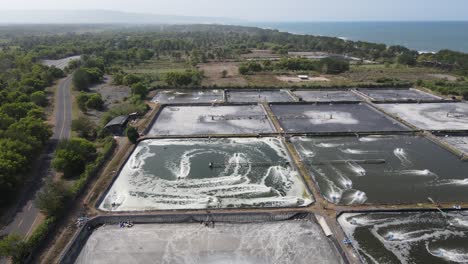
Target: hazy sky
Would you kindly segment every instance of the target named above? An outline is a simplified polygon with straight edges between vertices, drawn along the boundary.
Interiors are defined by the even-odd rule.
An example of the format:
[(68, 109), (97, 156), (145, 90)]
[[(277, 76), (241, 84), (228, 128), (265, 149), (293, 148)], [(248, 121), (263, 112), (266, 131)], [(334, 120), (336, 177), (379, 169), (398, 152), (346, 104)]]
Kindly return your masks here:
[(329, 20), (338, 21), (343, 20), (347, 21), (352, 20), (468, 20), (468, 0), (0, 0), (0, 9), (103, 9), (145, 13), (197, 16), (211, 16), (237, 18), (255, 21), (316, 21)]

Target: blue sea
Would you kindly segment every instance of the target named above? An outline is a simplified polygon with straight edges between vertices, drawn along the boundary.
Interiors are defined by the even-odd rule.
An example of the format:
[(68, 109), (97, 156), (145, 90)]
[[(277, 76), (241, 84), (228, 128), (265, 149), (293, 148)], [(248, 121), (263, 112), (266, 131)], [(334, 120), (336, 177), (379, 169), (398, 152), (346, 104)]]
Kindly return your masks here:
[(380, 43), (384, 43), (388, 45), (402, 45), (418, 51), (435, 52), (444, 49), (460, 51), (468, 53), (468, 21), (462, 22), (298, 22), (276, 23), (272, 22), (266, 23), (255, 23), (255, 25), (264, 28), (276, 29), (292, 33), (338, 37), (351, 40), (359, 40)]

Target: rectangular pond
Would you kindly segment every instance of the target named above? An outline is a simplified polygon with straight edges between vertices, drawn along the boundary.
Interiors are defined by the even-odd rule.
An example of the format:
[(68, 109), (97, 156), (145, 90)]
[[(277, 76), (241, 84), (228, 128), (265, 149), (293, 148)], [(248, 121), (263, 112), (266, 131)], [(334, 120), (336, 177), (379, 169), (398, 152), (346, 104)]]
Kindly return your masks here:
[(261, 105), (248, 105), (218, 106), (168, 106), (164, 107), (151, 128), (148, 135), (189, 135), (212, 134), (247, 134), (270, 133), (275, 131), (274, 127), (269, 120), (265, 111)]
[(377, 213), (347, 213), (340, 216), (338, 221), (364, 263), (386, 263), (390, 264), (409, 263), (419, 264), (458, 263), (468, 263), (468, 212), (464, 211), (450, 212), (444, 215), (439, 212), (399, 212)]
[(285, 147), (279, 138), (222, 138), (220, 139), (169, 139), (147, 140), (140, 142), (120, 172), (117, 178), (101, 203), (99, 209), (107, 211), (134, 211), (184, 209), (228, 208), (271, 207), (302, 207), (311, 204), (313, 200), (299, 173), (294, 167)]
[(359, 96), (352, 92), (348, 90), (298, 90), (293, 92), (294, 94), (306, 102), (334, 102), (345, 101), (356, 102), (364, 100)]
[(229, 102), (239, 103), (260, 102), (293, 102), (294, 100), (290, 95), (287, 90), (226, 90), (226, 100)]
[(402, 119), (421, 129), (428, 130), (468, 130), (468, 103), (428, 103), (424, 104), (380, 104), (376, 106), (390, 113), (397, 116)]
[(442, 139), (442, 140), (458, 149), (468, 155), (468, 136), (444, 136), (439, 138)]
[(326, 200), (337, 204), (348, 205), (371, 204), (410, 204), (422, 202), (428, 202), (428, 196), (438, 202), (468, 202), (468, 162), (464, 162), (447, 150), (423, 137), (413, 136), (368, 136), (359, 138), (353, 137), (293, 137), (291, 141), (319, 187), (321, 193)]
[(397, 89), (367, 88), (359, 88), (357, 90), (368, 97), (373, 101), (438, 101), (443, 100), (443, 98), (416, 89), (410, 88), (412, 89)]
[(134, 263), (187, 264), (269, 264), (273, 263), (290, 264), (322, 263), (327, 264), (335, 264), (344, 263), (334, 245), (323, 233), (319, 226), (314, 222), (303, 219), (301, 220), (255, 223), (232, 223), (218, 222), (207, 225), (195, 223), (151, 224), (137, 224), (131, 228), (121, 228), (117, 225), (105, 225), (94, 230), (83, 247), (75, 262), (76, 264), (87, 263), (105, 264)]
[(409, 130), (405, 126), (381, 113), (365, 104), (357, 104), (292, 104), (278, 105), (272, 104), (271, 108), (284, 130), (291, 133), (303, 133), (350, 132), (395, 131), (402, 131)]
[(223, 102), (224, 100), (223, 90), (217, 89), (212, 90), (168, 90), (158, 91), (156, 95), (152, 101), (157, 102), (163, 104), (181, 104), (185, 103), (189, 104), (198, 103), (208, 103)]

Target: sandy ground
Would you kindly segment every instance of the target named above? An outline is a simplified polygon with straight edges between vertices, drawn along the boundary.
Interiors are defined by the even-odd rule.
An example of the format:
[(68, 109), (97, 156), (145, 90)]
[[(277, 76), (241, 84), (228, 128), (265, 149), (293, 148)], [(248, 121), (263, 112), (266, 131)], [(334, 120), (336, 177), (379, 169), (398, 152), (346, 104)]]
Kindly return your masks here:
[(444, 80), (445, 79), (449, 81), (456, 81), (457, 79), (458, 78), (452, 75), (446, 74), (427, 74), (430, 76), (435, 78)]
[(328, 82), (331, 80), (327, 78), (322, 76), (316, 77), (309, 77), (309, 79), (305, 80), (301, 79), (296, 76), (276, 76), (277, 79), (284, 82), (294, 83), (307, 82)]
[(101, 94), (107, 108), (111, 108), (115, 106), (124, 101), (125, 98), (131, 96), (131, 88), (126, 86), (118, 86), (112, 85), (112, 77), (107, 74), (104, 78), (104, 83), (91, 87), (90, 90)]
[[(234, 62), (210, 62), (212, 63), (200, 64), (198, 65), (198, 69), (204, 71), (205, 78), (203, 80), (202, 84), (205, 86), (211, 86), (215, 85), (220, 86), (245, 86), (248, 84), (244, 77), (239, 74), (238, 69), (238, 63)], [(226, 78), (222, 78), (222, 70), (226, 70), (228, 73)]]

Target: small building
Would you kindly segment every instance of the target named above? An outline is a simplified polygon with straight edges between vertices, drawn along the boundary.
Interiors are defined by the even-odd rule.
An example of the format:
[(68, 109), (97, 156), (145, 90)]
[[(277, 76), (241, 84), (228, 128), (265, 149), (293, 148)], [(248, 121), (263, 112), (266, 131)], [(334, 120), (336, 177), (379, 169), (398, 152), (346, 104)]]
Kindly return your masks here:
[(129, 116), (125, 116), (127, 115), (123, 116), (120, 116), (116, 117), (109, 122), (108, 122), (104, 128), (106, 131), (114, 135), (123, 135), (127, 126), (129, 120)]

